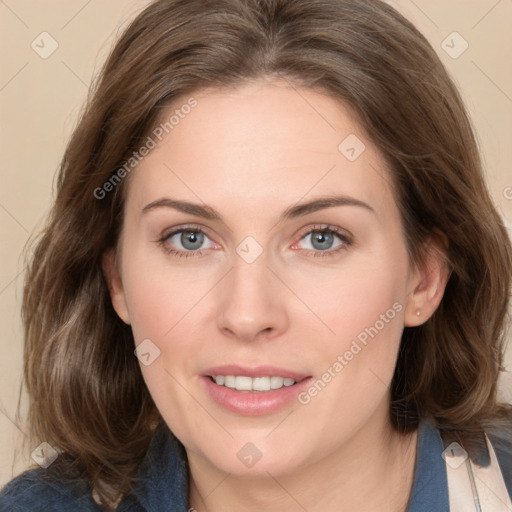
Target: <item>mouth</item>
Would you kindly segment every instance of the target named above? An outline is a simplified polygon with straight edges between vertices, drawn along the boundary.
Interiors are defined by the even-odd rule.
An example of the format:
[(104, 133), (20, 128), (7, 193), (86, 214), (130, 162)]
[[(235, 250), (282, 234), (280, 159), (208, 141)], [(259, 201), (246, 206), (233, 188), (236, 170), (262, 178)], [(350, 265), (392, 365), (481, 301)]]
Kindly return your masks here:
[(298, 381), (285, 377), (274, 376), (270, 377), (251, 377), (244, 375), (217, 375), (215, 377), (211, 376), (209, 377), (217, 386), (221, 386), (238, 391), (264, 393), (287, 387), (294, 386)]
[(303, 379), (297, 380), (290, 378), (279, 376), (268, 376), (254, 377), (239, 375), (217, 375), (215, 376), (209, 376), (212, 382), (213, 382), (219, 386), (223, 386), (237, 391), (246, 392), (267, 392), (280, 389), (284, 387), (292, 387)]
[(311, 383), (312, 376), (280, 368), (268, 366), (250, 367), (244, 367), (236, 365), (225, 365), (220, 367), (212, 368), (203, 373), (201, 379), (204, 384), (207, 395), (215, 404), (225, 410), (242, 415), (253, 416), (259, 416), (277, 412), (297, 402), (297, 395)]

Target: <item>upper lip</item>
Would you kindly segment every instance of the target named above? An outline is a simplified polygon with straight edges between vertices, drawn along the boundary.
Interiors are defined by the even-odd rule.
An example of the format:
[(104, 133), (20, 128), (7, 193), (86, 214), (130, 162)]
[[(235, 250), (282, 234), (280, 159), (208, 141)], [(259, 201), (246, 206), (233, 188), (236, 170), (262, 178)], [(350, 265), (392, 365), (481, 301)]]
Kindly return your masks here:
[(209, 368), (203, 372), (203, 376), (215, 377), (219, 375), (228, 376), (247, 376), (252, 378), (270, 376), (277, 376), (285, 378), (290, 378), (296, 381), (300, 381), (309, 375), (278, 367), (269, 365), (254, 366), (250, 367), (233, 364), (231, 365), (222, 365)]

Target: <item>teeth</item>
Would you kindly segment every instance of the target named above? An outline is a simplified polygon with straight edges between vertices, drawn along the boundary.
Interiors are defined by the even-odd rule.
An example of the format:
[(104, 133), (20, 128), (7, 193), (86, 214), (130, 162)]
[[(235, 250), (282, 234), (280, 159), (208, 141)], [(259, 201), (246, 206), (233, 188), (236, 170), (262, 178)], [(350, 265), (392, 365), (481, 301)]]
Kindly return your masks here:
[(267, 391), (271, 389), (271, 379), (273, 378), (267, 377), (258, 377), (253, 379), (252, 384), (252, 389), (255, 391)]
[(252, 389), (252, 378), (243, 376), (236, 376), (235, 381), (235, 389), (242, 391), (251, 391)]
[(263, 392), (282, 388), (283, 386), (288, 387), (296, 383), (294, 379), (275, 376), (268, 376), (252, 378), (247, 376), (227, 376), (219, 375), (214, 377), (216, 384), (240, 391), (259, 391)]
[(284, 379), (283, 378), (274, 376), (270, 378), (270, 382), (269, 384), (271, 389), (278, 389), (282, 387), (283, 387), (284, 381)]
[(235, 388), (235, 377), (233, 376), (225, 376), (224, 379), (224, 385), (227, 387), (231, 388)]

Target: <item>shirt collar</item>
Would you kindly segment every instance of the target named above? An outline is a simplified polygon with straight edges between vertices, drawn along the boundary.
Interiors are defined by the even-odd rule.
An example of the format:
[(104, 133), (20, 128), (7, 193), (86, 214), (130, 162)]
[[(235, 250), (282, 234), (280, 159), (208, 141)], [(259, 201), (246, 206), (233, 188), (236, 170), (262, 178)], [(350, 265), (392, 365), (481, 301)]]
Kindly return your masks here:
[(415, 468), (414, 482), (410, 500), (407, 508), (407, 512), (430, 512), (434, 510), (437, 512), (449, 512), (449, 504), (446, 468), (442, 454), (444, 450), (442, 439), (437, 428), (427, 421), (422, 421), (419, 426), (418, 434), (416, 463)]

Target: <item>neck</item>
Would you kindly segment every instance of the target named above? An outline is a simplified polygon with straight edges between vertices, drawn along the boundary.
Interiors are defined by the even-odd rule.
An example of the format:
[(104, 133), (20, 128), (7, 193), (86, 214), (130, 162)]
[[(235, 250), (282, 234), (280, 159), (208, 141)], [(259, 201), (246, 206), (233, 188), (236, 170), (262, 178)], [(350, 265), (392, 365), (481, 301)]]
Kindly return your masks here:
[(388, 425), (367, 425), (349, 441), (327, 456), (311, 464), (296, 468), (290, 473), (273, 475), (271, 470), (259, 477), (237, 476), (221, 472), (189, 456), (191, 477), (190, 488), (190, 505), (198, 512), (222, 512), (230, 510), (246, 511), (263, 510), (267, 512), (316, 512), (346, 512), (356, 510), (363, 512), (381, 512), (386, 509), (395, 512), (405, 512), (412, 488), (416, 454), (417, 432), (405, 435), (395, 432), (388, 420)]

